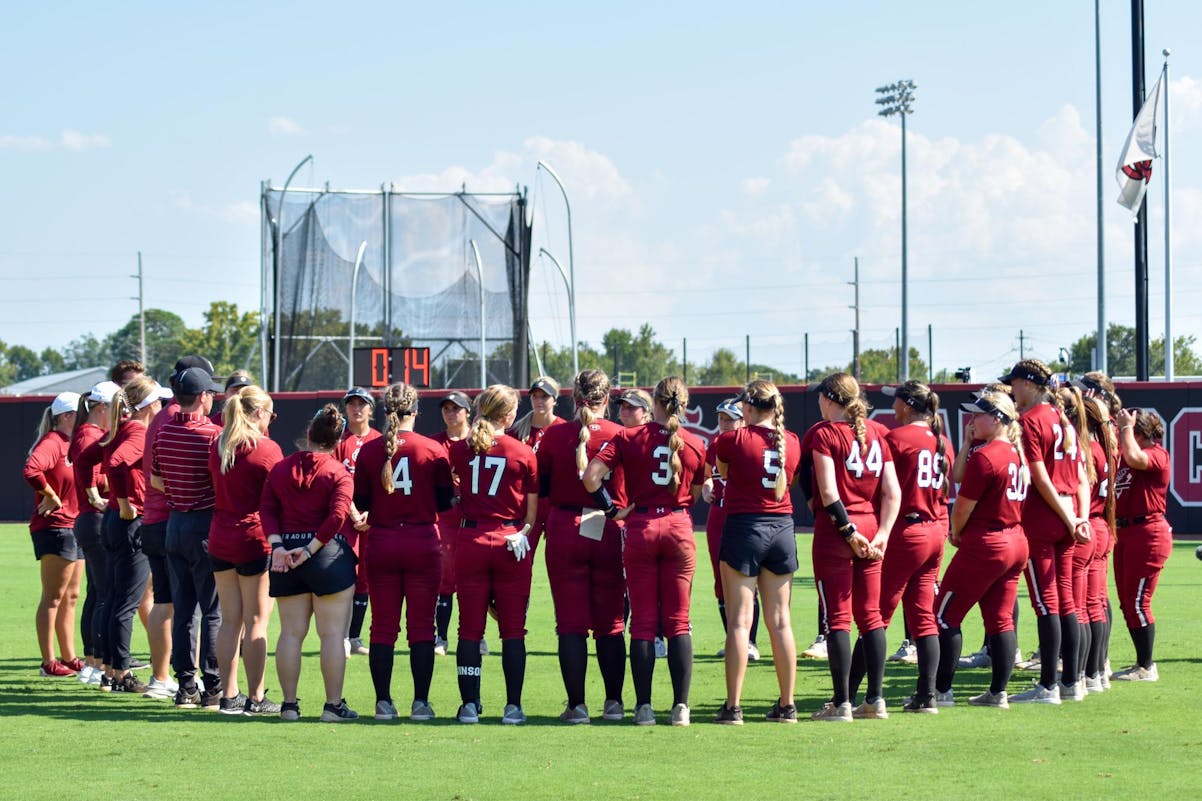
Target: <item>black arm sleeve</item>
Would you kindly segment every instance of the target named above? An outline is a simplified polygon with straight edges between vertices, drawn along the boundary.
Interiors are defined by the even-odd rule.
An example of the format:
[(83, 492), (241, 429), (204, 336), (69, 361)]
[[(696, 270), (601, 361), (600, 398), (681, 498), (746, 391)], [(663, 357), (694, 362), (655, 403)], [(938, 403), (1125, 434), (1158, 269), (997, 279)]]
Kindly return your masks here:
[(807, 453), (802, 457), (797, 474), (797, 478), (807, 503), (813, 499), (813, 458), (811, 454)]
[(603, 484), (599, 489), (589, 494), (596, 504), (598, 509), (602, 510), (606, 516), (612, 518), (617, 514), (618, 510), (613, 501)]
[(850, 520), (841, 499), (836, 501), (824, 507), (826, 511), (837, 528), (839, 532), (845, 539), (849, 539), (857, 530), (855, 526)]
[(370, 495), (355, 495), (353, 499), (354, 506), (362, 513), (366, 513), (369, 512), (370, 504)]

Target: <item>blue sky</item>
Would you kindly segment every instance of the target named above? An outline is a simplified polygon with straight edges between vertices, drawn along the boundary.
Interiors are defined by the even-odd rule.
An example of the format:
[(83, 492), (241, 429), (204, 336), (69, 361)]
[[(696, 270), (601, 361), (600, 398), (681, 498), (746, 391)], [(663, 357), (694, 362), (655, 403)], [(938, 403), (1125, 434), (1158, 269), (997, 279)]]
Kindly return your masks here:
[[(1034, 353), (1047, 359), (1095, 326), (1093, 6), (1092, 2), (635, 4), (423, 4), (120, 4), (119, 8), (27, 6), (8, 15), (0, 63), (8, 77), (1, 141), (0, 341), (40, 348), (119, 328), (135, 311), (135, 252), (145, 254), (147, 305), (171, 309), (195, 326), (212, 299), (258, 307), (259, 181), (282, 179), (306, 153), (316, 157), (297, 182), (371, 189), (386, 181), (414, 190), (531, 188), (536, 241), (566, 263), (567, 239), (561, 200), (534, 164), (542, 157), (559, 170), (573, 201), (580, 338), (596, 343), (604, 329), (649, 321), (672, 347), (688, 337), (690, 361), (752, 336), (752, 359), (799, 372), (803, 334), (810, 333), (810, 366), (846, 363), (850, 355), (852, 257), (860, 256), (865, 347), (888, 347), (899, 322), (899, 129), (875, 116), (873, 88), (901, 77), (918, 83), (916, 113), (909, 121), (911, 342), (926, 354), (926, 324), (934, 326), (935, 367), (971, 366), (982, 377), (1017, 359), (1020, 329)], [(1161, 48), (1173, 47), (1175, 334), (1202, 334), (1202, 163), (1194, 146), (1202, 120), (1202, 59), (1180, 32), (1202, 30), (1202, 10), (1196, 3), (1148, 1), (1146, 15), (1149, 87), (1159, 71)], [(1103, 2), (1103, 126), (1109, 319), (1132, 322), (1131, 225), (1117, 203), (1113, 169), (1131, 120), (1129, 3)], [(536, 338), (568, 343), (562, 285), (550, 264), (535, 262), (531, 321)], [(1151, 328), (1163, 329), (1162, 174), (1156, 174), (1150, 194)]]

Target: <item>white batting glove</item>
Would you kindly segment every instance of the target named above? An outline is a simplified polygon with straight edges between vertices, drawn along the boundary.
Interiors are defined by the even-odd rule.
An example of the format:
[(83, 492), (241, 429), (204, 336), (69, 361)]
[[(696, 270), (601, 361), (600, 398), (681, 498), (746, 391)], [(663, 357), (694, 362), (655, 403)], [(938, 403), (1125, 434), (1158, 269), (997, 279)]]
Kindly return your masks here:
[(518, 532), (510, 535), (506, 535), (507, 549), (514, 553), (516, 561), (521, 561), (529, 553), (531, 548), (527, 533), (531, 529), (528, 523)]

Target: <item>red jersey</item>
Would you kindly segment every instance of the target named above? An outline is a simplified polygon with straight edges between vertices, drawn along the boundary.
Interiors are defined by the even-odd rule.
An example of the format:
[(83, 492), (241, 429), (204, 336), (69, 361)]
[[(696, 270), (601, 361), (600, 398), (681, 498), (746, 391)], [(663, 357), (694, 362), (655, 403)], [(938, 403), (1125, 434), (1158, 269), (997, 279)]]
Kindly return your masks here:
[[(1023, 440), (1023, 448), (1028, 464), (1043, 462), (1054, 487), (1058, 493), (1071, 495), (1075, 493), (1079, 484), (1078, 461), (1083, 445), (1076, 441), (1075, 433), (1066, 432), (1056, 408), (1047, 403), (1039, 403), (1022, 414), (1019, 419)], [(1030, 495), (1042, 503), (1042, 497), (1036, 492)], [(1072, 437), (1071, 448), (1068, 441)]]
[(101, 487), (103, 483), (100, 467), (101, 453), (98, 445), (90, 452), (87, 461), (81, 464), (81, 456), (89, 447), (98, 442), (104, 437), (105, 431), (97, 425), (85, 422), (75, 430), (68, 451), (68, 455), (73, 467), (77, 500), (77, 508), (82, 511), (93, 511), (85, 490), (89, 487)]
[[(866, 448), (862, 449), (856, 439), (852, 426), (846, 422), (822, 421), (812, 427), (805, 437), (806, 446), (814, 454), (824, 454), (834, 461), (838, 496), (849, 514), (872, 514), (885, 464), (892, 461), (892, 454), (884, 439), (885, 427), (866, 420)], [(813, 498), (820, 499), (816, 471), (813, 480)], [(816, 515), (818, 523), (830, 520), (825, 514)]]
[(325, 544), (341, 530), (347, 518), (353, 490), (352, 479), (341, 463), (330, 454), (310, 451), (299, 451), (281, 460), (272, 467), (263, 486), (260, 508), (260, 516), (265, 536), (276, 534), (313, 532), (316, 539)]
[(1134, 517), (1165, 513), (1170, 474), (1169, 453), (1157, 442), (1144, 450), (1149, 462), (1146, 469), (1138, 470), (1132, 468), (1124, 461), (1120, 462), (1115, 483), (1117, 517), (1130, 519)]
[[(23, 473), (25, 479), (38, 493), (30, 522), (30, 531), (37, 531), (54, 528), (59, 529), (71, 529), (78, 514), (79, 506), (76, 491), (74, 471), (68, 456), (70, 441), (68, 436), (56, 430), (51, 430), (36, 443), (25, 463)], [(53, 490), (63, 504), (48, 516), (38, 514), (36, 506), (42, 499), (41, 490), (48, 487)]]
[(211, 446), (208, 459), (208, 468), (211, 473), (215, 494), (214, 514), (211, 525), (211, 531), (223, 530), (250, 531), (265, 543), (259, 512), (264, 484), (271, 469), (284, 458), (279, 445), (264, 435), (252, 445), (244, 446), (237, 451), (233, 464), (226, 473), (221, 473), (221, 457), (216, 440)]
[(1090, 439), (1090, 450), (1098, 482), (1091, 489), (1089, 517), (1104, 517), (1107, 496), (1110, 490), (1110, 477), (1108, 473), (1109, 467), (1104, 447), (1100, 442)]
[(717, 468), (716, 446), (718, 438), (714, 438), (708, 444), (705, 455), (705, 463), (712, 485), (712, 499), (711, 506), (721, 508), (724, 502), (726, 481), (720, 475)]
[(459, 507), (464, 519), (482, 522), (525, 520), (527, 513), (527, 496), (539, 493), (536, 458), (531, 448), (513, 437), (502, 434), (496, 436), (494, 443), (485, 453), (478, 453), (470, 446), (470, 438), (451, 443), (449, 453), (452, 469), (457, 477), (460, 499)]
[[(171, 399), (148, 424), (143, 467), (145, 474), (149, 475), (154, 474), (153, 457), (154, 445), (163, 426), (174, 418), (175, 413), (180, 411), (179, 403)], [(165, 493), (148, 484), (146, 488), (145, 507), (143, 511), (143, 525), (163, 522), (168, 519), (170, 509)]]
[(362, 501), (369, 512), (369, 522), (372, 528), (390, 528), (402, 524), (431, 524), (438, 520), (438, 489), (448, 490), (452, 485), (450, 462), (446, 449), (442, 444), (415, 432), (398, 431), (396, 449), (391, 461), (394, 490), (390, 494), (384, 488), (381, 476), (386, 461), (385, 438), (379, 436), (368, 440), (359, 452), (354, 480), (354, 497)]
[(1022, 462), (1017, 449), (1008, 440), (1000, 439), (987, 442), (972, 452), (965, 467), (964, 479), (961, 483), (958, 497), (977, 502), (960, 535), (982, 534), (1019, 525), (1022, 518), (1023, 502), (1028, 492), (1028, 482), (1022, 471)]
[(146, 478), (143, 468), (144, 445), (147, 426), (139, 421), (127, 419), (121, 425), (112, 441), (103, 448), (105, 469), (110, 485), (110, 507), (116, 508), (116, 499), (126, 498), (140, 515), (144, 503)]
[[(522, 441), (531, 448), (537, 451), (538, 446), (544, 436), (549, 430), (558, 425), (567, 421), (557, 416), (553, 416), (551, 422), (546, 426), (541, 428), (531, 427), (529, 433)], [(507, 431), (510, 436), (516, 436), (515, 428)]]
[(209, 451), (214, 441), (220, 436), (221, 430), (202, 413), (178, 411), (162, 425), (153, 441), (151, 453), (153, 468), (152, 474), (160, 476), (165, 484), (165, 493), (170, 510), (183, 512), (213, 509), (215, 498), (212, 475), (209, 471)]
[(800, 443), (796, 435), (789, 431), (785, 432), (785, 457), (783, 465), (775, 443), (775, 429), (757, 425), (750, 425), (720, 434), (714, 443), (716, 459), (728, 465), (725, 493), (723, 507), (728, 514), (792, 514), (793, 508), (788, 490), (780, 501), (775, 498), (775, 482), (778, 474), (783, 468), (787, 487), (791, 484), (801, 458)]
[(334, 450), (334, 455), (343, 465), (352, 476), (354, 475), (358, 458), (363, 445), (380, 437), (382, 433), (370, 427), (367, 432), (361, 436), (352, 433), (349, 428), (344, 430), (342, 437)]
[(677, 430), (683, 442), (678, 452), (681, 464), (680, 480), (675, 493), (670, 488), (671, 473), (669, 440), (671, 435), (662, 424), (653, 421), (638, 427), (616, 431), (613, 437), (602, 445), (596, 456), (612, 471), (620, 465), (624, 468), (627, 503), (642, 507), (684, 508), (693, 505), (691, 488), (704, 482), (704, 445), (698, 437), (683, 428)]
[(892, 455), (901, 491), (899, 519), (904, 521), (907, 515), (916, 515), (923, 521), (948, 520), (947, 497), (944, 491), (944, 482), (956, 457), (951, 444), (946, 436), (941, 437), (944, 449), (942, 457), (938, 453), (938, 441), (930, 426), (925, 424), (909, 424), (893, 429), (884, 436)]
[[(577, 467), (576, 452), (581, 427), (577, 420), (572, 423), (548, 428), (536, 450), (539, 476), (543, 477), (545, 487), (549, 480), (548, 502), (555, 506), (588, 508), (595, 507), (596, 503), (585, 489)], [(597, 419), (589, 425), (590, 436), (585, 446), (586, 463), (596, 456), (604, 444), (623, 430), (621, 424), (605, 419)], [(615, 505), (619, 508), (627, 506), (624, 469), (618, 464), (604, 482)]]

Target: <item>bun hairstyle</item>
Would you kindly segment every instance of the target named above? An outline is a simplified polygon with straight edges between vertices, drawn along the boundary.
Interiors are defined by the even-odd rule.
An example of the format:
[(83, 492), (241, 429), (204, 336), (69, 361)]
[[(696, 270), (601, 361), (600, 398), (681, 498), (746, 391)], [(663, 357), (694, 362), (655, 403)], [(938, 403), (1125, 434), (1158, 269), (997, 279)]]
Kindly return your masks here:
[(314, 416), (309, 422), (306, 435), (309, 444), (322, 449), (332, 449), (337, 445), (341, 438), (345, 423), (345, 419), (337, 405), (333, 403), (326, 403)]
[[(1118, 449), (1114, 428), (1110, 423), (1106, 410), (1106, 400), (1102, 398), (1084, 398), (1083, 403), (1089, 434), (1102, 445), (1106, 459), (1108, 479), (1111, 483), (1105, 495), (1105, 518), (1113, 534), (1116, 524), (1116, 494), (1113, 490), (1113, 482), (1117, 473)], [(1092, 464), (1092, 458), (1088, 461)]]
[(780, 468), (775, 475), (774, 494), (777, 501), (782, 500), (787, 491), (787, 479), (785, 472), (787, 439), (786, 434), (783, 398), (773, 382), (762, 379), (757, 379), (747, 384), (742, 398), (753, 407), (772, 412), (772, 420), (774, 431), (774, 445), (780, 459)]
[(159, 388), (156, 382), (144, 374), (140, 374), (132, 379), (114, 394), (110, 407), (109, 430), (100, 445), (109, 445), (116, 436), (121, 425), (125, 419), (133, 415), (137, 406)]
[(517, 408), (519, 396), (517, 390), (505, 385), (496, 384), (488, 387), (474, 400), (476, 419), (472, 424), (468, 438), (472, 449), (478, 453), (483, 453), (489, 450), (495, 442), (494, 425), (503, 425), (507, 419)]
[[(1073, 440), (1081, 447), (1088, 443), (1089, 435), (1087, 415), (1084, 405), (1084, 399), (1080, 390), (1074, 386), (1065, 386), (1060, 388), (1055, 392), (1066, 417), (1073, 425)], [(1097, 480), (1096, 471), (1092, 458), (1084, 458), (1089, 485), (1095, 484)]]
[(1162, 441), (1164, 434), (1164, 427), (1162, 419), (1157, 412), (1149, 410), (1140, 410), (1134, 422), (1134, 432), (1142, 436), (1149, 441)]
[(402, 381), (391, 385), (385, 390), (382, 400), (386, 417), (384, 440), (386, 458), (381, 473), (381, 481), (386, 493), (391, 494), (394, 490), (392, 459), (396, 452), (398, 436), (401, 429), (401, 417), (416, 417), (418, 409), (418, 394), (415, 388)]
[(1121, 399), (1118, 395), (1112, 379), (1101, 371), (1090, 371), (1081, 376), (1081, 380), (1088, 385), (1093, 385), (1107, 407), (1112, 419), (1116, 417), (1118, 412), (1123, 408)]
[(581, 424), (575, 457), (578, 471), (583, 473), (588, 463), (586, 447), (591, 437), (589, 426), (598, 418), (598, 409), (603, 417), (607, 407), (610, 390), (610, 382), (608, 377), (602, 370), (588, 369), (582, 371), (575, 376), (573, 397), (576, 408), (576, 420)]
[(860, 387), (854, 376), (845, 372), (837, 372), (827, 376), (819, 385), (818, 390), (829, 400), (843, 408), (863, 455), (867, 452), (866, 430), (866, 421), (868, 406), (861, 393)]
[(267, 392), (255, 385), (247, 385), (239, 388), (236, 394), (230, 396), (224, 403), (222, 421), (223, 427), (218, 439), (218, 453), (220, 457), (220, 472), (225, 475), (233, 466), (239, 450), (253, 448), (263, 435), (251, 417), (258, 410), (266, 407), (272, 401)]
[(679, 432), (684, 410), (687, 406), (689, 398), (688, 390), (681, 378), (676, 375), (661, 379), (656, 385), (652, 394), (654, 402), (662, 406), (667, 414), (667, 419), (664, 424), (669, 433), (669, 486), (673, 493), (679, 489), (682, 466), (679, 450), (683, 445), (683, 439)]

